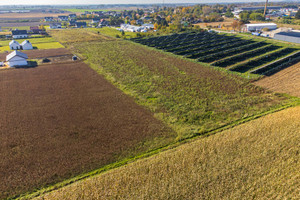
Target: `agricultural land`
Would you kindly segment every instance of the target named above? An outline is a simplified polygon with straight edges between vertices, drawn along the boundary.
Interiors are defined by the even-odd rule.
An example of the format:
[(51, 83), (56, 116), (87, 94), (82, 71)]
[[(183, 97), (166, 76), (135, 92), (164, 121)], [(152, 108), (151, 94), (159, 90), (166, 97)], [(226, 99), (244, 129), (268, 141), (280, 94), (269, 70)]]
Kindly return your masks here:
[(285, 69), (277, 73), (270, 76), (267, 76), (260, 80), (254, 83), (254, 84), (262, 87), (267, 88), (270, 90), (281, 93), (286, 93), (295, 96), (300, 97), (300, 65), (299, 63), (295, 65)]
[(299, 158), (300, 130), (300, 106), (275, 113), (208, 137), (202, 138), (143, 160), (138, 161), (108, 172), (76, 183), (45, 195), (36, 199), (56, 200), (63, 199), (299, 199), (300, 180), (299, 173), (300, 169)]
[(98, 168), (117, 161), (164, 145), (173, 141), (176, 136), (172, 130), (153, 117), (150, 112), (135, 104), (134, 100), (121, 92), (81, 61), (54, 65), (39, 66), (35, 68), (6, 70), (0, 70), (0, 114), (0, 138), (0, 199), (16, 196), (72, 177)]

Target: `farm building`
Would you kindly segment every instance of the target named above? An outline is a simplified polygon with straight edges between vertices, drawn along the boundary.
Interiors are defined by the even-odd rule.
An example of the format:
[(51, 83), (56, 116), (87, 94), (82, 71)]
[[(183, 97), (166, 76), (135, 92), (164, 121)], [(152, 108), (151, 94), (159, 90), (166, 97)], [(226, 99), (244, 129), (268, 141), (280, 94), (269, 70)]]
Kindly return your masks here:
[(9, 43), (10, 50), (11, 49), (12, 50), (16, 50), (21, 49), (21, 47), (19, 43), (17, 41), (13, 40)]
[(268, 28), (269, 30), (273, 30), (277, 29), (277, 24), (273, 23), (263, 23), (259, 24), (245, 24), (243, 28), (244, 33), (245, 32), (249, 32), (260, 31), (265, 28)]
[(76, 28), (86, 28), (87, 26), (86, 22), (76, 22), (75, 25)]
[(288, 32), (281, 32), (277, 33), (274, 35), (274, 39), (285, 41), (289, 42), (298, 43), (300, 44), (300, 32), (292, 31)]
[(28, 34), (26, 30), (15, 30), (13, 31), (12, 32), (12, 36), (14, 39), (23, 38), (27, 38), (28, 36)]
[(26, 54), (19, 51), (13, 51), (13, 52), (6, 56), (6, 60), (7, 64), (11, 67), (20, 66), (24, 66), (28, 65), (27, 61), (28, 57)]
[(29, 42), (31, 41), (26, 40), (22, 42), (21, 45), (22, 49), (25, 50), (29, 50), (33, 49), (33, 47), (31, 43)]

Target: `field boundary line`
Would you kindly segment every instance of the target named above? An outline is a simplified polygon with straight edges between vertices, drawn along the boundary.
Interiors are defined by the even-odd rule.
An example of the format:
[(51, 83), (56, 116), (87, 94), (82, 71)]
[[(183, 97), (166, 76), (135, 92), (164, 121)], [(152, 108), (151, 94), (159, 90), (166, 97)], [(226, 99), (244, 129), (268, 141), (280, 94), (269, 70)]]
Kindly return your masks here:
[(217, 128), (216, 129), (207, 131), (201, 134), (197, 133), (191, 136), (159, 148), (154, 149), (139, 155), (132, 157), (126, 158), (120, 161), (113, 163), (83, 174), (74, 177), (58, 183), (44, 187), (44, 188), (37, 189), (31, 192), (24, 193), (7, 199), (30, 199), (41, 196), (44, 194), (49, 193), (55, 190), (62, 188), (71, 184), (103, 173), (126, 165), (135, 161), (146, 158), (177, 147), (183, 144), (189, 143), (199, 139), (208, 137), (229, 129), (234, 127), (245, 123), (259, 118), (291, 107), (295, 107), (300, 105), (300, 98), (296, 97), (291, 97), (290, 103), (256, 115), (244, 118)]

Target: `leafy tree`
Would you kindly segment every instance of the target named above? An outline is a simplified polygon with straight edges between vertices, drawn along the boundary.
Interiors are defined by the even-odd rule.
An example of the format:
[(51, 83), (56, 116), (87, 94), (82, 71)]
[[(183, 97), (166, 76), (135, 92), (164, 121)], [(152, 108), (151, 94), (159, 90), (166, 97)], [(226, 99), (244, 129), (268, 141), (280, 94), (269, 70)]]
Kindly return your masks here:
[(260, 21), (264, 20), (264, 18), (263, 14), (259, 13), (251, 13), (249, 17), (251, 20), (259, 20)]
[(300, 19), (300, 9), (299, 9), (295, 16), (296, 19)]

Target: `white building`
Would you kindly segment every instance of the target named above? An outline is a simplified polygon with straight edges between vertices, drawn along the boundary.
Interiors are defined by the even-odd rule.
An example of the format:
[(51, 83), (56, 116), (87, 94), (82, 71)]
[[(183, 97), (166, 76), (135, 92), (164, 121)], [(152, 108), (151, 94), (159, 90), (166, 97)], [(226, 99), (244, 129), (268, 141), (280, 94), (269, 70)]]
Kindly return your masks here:
[(273, 23), (263, 23), (259, 24), (245, 24), (243, 28), (244, 33), (245, 32), (249, 32), (260, 31), (265, 28), (268, 28), (269, 30), (273, 30), (277, 29), (277, 24)]
[(13, 52), (6, 56), (6, 61), (8, 66), (9, 65), (11, 67), (20, 66), (24, 66), (28, 65), (27, 61), (28, 57), (26, 54), (19, 51), (13, 51)]
[(12, 36), (14, 39), (23, 38), (27, 38), (28, 36), (28, 34), (26, 30), (15, 30), (13, 31), (12, 32)]
[(9, 43), (10, 50), (11, 49), (12, 50), (16, 50), (21, 49), (21, 47), (19, 43), (17, 41), (13, 40)]
[(26, 40), (22, 42), (21, 45), (22, 49), (25, 50), (29, 50), (33, 49), (33, 47), (31, 43), (29, 42), (31, 41)]

